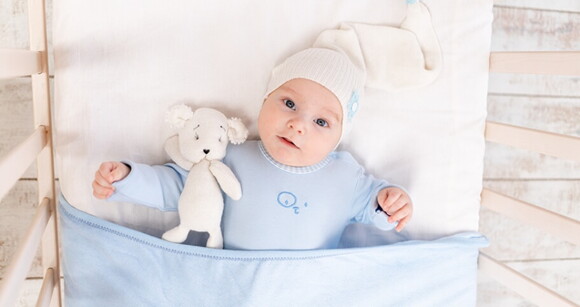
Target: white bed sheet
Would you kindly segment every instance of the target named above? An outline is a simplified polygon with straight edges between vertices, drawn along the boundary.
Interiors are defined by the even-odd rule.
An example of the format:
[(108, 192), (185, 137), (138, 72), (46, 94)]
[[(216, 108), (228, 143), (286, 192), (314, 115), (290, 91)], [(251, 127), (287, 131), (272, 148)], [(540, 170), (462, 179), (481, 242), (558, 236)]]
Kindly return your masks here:
[[(176, 103), (217, 107), (229, 116), (241, 117), (250, 129), (251, 137), (256, 138), (256, 120), (271, 68), (287, 56), (311, 45), (321, 30), (335, 27), (342, 21), (361, 22), (397, 26), (405, 16), (406, 4), (402, 0), (324, 1), (297, 0), (289, 1), (198, 1), (180, 0), (168, 2), (148, 0), (116, 1), (54, 0), (53, 35), (55, 62), (55, 134), (61, 191), (73, 206), (96, 216), (155, 235), (175, 224), (178, 216), (130, 204), (119, 204), (96, 200), (91, 193), (91, 181), (101, 161), (127, 159), (147, 163), (163, 163), (168, 161), (162, 146), (170, 132), (163, 120), (166, 109)], [(417, 90), (393, 93), (369, 89), (351, 133), (340, 148), (350, 151), (371, 173), (406, 187), (413, 197), (415, 206), (414, 218), (399, 238), (431, 239), (463, 231), (476, 231), (478, 227), (479, 199), (482, 184), (488, 65), (493, 4), (491, 0), (433, 0), (424, 2), (430, 10), (443, 54), (443, 71), (433, 84)]]

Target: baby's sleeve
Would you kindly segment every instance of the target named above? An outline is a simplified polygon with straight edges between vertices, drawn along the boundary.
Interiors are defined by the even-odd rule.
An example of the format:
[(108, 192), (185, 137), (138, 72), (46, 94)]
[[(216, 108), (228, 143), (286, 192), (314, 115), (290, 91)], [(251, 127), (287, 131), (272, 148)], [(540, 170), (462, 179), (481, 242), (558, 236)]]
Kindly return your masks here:
[(355, 190), (355, 195), (353, 199), (353, 205), (357, 212), (354, 218), (355, 222), (374, 225), (376, 227), (382, 230), (390, 230), (396, 227), (397, 223), (389, 223), (387, 220), (388, 217), (378, 204), (377, 197), (378, 193), (383, 189), (389, 187), (398, 187), (382, 179), (378, 179), (371, 175), (365, 173), (361, 166)]
[(115, 193), (107, 200), (119, 202), (128, 202), (143, 205), (163, 211), (176, 211), (179, 197), (183, 188), (185, 179), (188, 172), (174, 164), (159, 165), (153, 166), (127, 161), (122, 161), (131, 167), (131, 171), (126, 178), (113, 184), (115, 188)]

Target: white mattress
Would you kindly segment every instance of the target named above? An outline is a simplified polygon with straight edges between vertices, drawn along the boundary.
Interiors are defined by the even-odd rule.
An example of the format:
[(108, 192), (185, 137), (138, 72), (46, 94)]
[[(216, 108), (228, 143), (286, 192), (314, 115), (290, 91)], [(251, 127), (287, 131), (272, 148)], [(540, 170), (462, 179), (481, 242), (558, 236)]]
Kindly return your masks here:
[[(127, 159), (147, 163), (163, 163), (169, 161), (163, 150), (163, 143), (170, 133), (162, 119), (167, 108), (177, 103), (218, 108), (229, 116), (241, 117), (249, 127), (253, 138), (257, 137), (256, 120), (272, 67), (287, 56), (311, 45), (320, 31), (335, 27), (342, 21), (361, 22), (397, 26), (405, 16), (406, 4), (402, 0), (324, 1), (297, 0), (287, 1), (201, 1), (179, 0), (168, 2), (147, 0), (117, 1), (55, 0), (53, 23), (55, 66), (55, 125), (58, 171), (62, 193), (73, 206), (94, 215), (156, 235), (178, 219), (175, 213), (164, 213), (130, 204), (111, 203), (97, 200), (92, 196), (91, 181), (101, 161)], [(406, 187), (413, 197), (415, 206), (414, 218), (402, 234), (405, 238), (428, 239), (478, 228), (479, 198), (482, 185), (484, 144), (483, 133), (484, 128), (492, 15), (492, 0), (433, 0), (424, 2), (430, 9), (443, 54), (443, 71), (433, 84), (421, 89), (397, 93), (389, 93), (369, 89), (352, 131), (340, 148), (351, 151), (370, 173)]]

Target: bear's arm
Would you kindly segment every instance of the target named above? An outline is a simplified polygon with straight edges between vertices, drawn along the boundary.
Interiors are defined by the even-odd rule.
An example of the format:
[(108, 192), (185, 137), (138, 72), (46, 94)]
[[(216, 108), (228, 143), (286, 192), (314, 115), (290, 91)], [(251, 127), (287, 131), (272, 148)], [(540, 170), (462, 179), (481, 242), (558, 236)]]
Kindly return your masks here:
[(212, 160), (209, 169), (216, 179), (220, 186), (223, 191), (234, 200), (239, 200), (242, 195), (241, 186), (238, 180), (233, 173), (229, 167), (220, 161), (216, 160)]

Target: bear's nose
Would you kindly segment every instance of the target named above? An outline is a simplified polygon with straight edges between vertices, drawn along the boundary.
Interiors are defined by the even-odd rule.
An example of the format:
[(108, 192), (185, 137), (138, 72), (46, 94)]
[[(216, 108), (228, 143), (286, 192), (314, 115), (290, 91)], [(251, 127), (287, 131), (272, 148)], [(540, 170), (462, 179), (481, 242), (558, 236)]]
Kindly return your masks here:
[(206, 155), (207, 154), (211, 151), (208, 149), (203, 149), (203, 151)]

